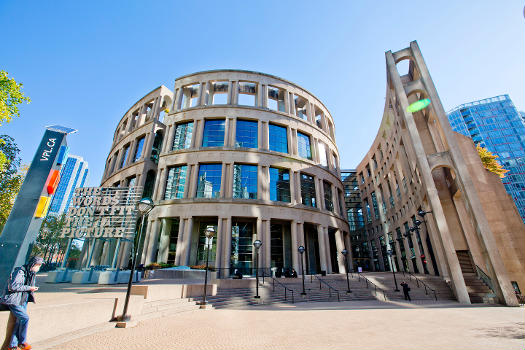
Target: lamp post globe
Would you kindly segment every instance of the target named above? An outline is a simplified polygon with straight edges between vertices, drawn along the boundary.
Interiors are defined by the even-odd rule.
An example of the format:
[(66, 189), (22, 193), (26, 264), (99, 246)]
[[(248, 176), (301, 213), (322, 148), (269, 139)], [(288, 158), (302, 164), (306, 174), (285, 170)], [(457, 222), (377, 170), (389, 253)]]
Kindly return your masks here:
[(343, 249), (341, 252), (345, 259), (345, 267), (347, 283), (347, 293), (351, 293), (351, 289), (350, 288), (348, 272), (349, 268), (348, 261), (347, 257), (348, 251), (347, 249)]
[(260, 298), (259, 293), (259, 260), (258, 256), (259, 254), (259, 250), (262, 245), (262, 241), (258, 239), (253, 242), (253, 245), (255, 249), (255, 259), (256, 283), (256, 294), (254, 298), (258, 299)]
[(203, 299), (200, 306), (202, 309), (206, 308), (207, 286), (208, 274), (209, 262), (209, 258), (210, 244), (216, 232), (214, 227), (212, 225), (208, 225), (205, 232), (206, 240), (206, 259), (205, 274), (205, 278), (203, 292)]
[(150, 197), (145, 197), (137, 202), (137, 210), (141, 216), (141, 223), (137, 238), (132, 247), (133, 247), (132, 265), (130, 273), (130, 277), (128, 283), (125, 301), (122, 314), (120, 318), (121, 321), (126, 321), (130, 319), (127, 313), (131, 291), (132, 282), (138, 257), (138, 252), (144, 228), (144, 224), (145, 218), (154, 207), (154, 203)]
[(298, 251), (300, 254), (301, 267), (302, 277), (302, 290), (301, 294), (302, 296), (306, 296), (305, 287), (305, 276), (303, 262), (303, 255), (305, 251), (305, 247), (301, 245), (301, 246), (298, 247)]

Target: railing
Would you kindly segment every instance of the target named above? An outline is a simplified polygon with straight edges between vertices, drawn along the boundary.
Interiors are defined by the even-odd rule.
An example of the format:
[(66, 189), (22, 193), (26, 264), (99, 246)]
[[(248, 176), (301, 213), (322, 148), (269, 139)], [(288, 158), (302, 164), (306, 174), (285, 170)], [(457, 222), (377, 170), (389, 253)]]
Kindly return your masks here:
[(377, 296), (377, 289), (378, 289), (383, 293), (383, 297), (386, 302), (387, 299), (386, 294), (384, 290), (380, 288), (374, 283), (360, 273), (358, 271), (357, 276), (358, 274), (358, 280), (359, 282), (362, 278), (366, 283), (367, 290), (369, 288), (369, 284), (372, 284), (374, 287), (375, 296)]
[(290, 288), (287, 287), (287, 286), (280, 282), (275, 278), (271, 277), (272, 281), (272, 289), (274, 293), (275, 291), (275, 285), (276, 283), (285, 289), (284, 290), (285, 301), (287, 301), (287, 291), (290, 291), (291, 293), (292, 303), (294, 303), (294, 290)]
[(495, 292), (492, 282), (491, 278), (477, 265), (475, 265), (477, 274), (480, 279), (490, 288), (493, 293)]
[(319, 279), (319, 289), (321, 290), (323, 284), (328, 287), (329, 293), (329, 298), (333, 297), (332, 296), (331, 291), (333, 290), (337, 295), (338, 302), (340, 302), (340, 297), (339, 290), (335, 289), (334, 287), (330, 285), (325, 281), (316, 275), (315, 276), (315, 277), (318, 281)]
[(425, 294), (428, 295), (428, 290), (432, 291), (434, 296), (435, 301), (437, 301), (437, 296), (436, 291), (429, 286), (422, 280), (410, 272), (407, 272), (410, 278), (413, 279), (411, 278), (415, 279), (417, 287), (420, 288), (419, 283), (423, 284), (423, 285), (425, 289)]

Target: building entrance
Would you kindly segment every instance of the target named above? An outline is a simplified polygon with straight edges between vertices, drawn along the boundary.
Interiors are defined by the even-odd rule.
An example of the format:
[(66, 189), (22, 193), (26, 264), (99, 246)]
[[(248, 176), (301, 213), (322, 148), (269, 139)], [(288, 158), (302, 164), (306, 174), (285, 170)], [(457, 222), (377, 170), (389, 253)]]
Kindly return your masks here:
[(237, 219), (233, 218), (232, 220), (230, 269), (230, 273), (235, 273), (235, 270), (239, 270), (243, 275), (250, 275), (254, 274), (253, 268), (254, 254), (253, 242), (255, 239), (256, 230), (255, 228), (256, 222), (253, 220)]
[(319, 249), (318, 234), (316, 226), (312, 224), (304, 223), (305, 246), (306, 254), (306, 259), (305, 272), (309, 274), (316, 274), (320, 273), (320, 258)]
[(264, 266), (272, 268), (275, 267), (281, 271), (284, 269), (292, 269), (292, 255), (290, 222), (281, 222), (272, 220), (270, 228), (271, 234), (271, 260), (269, 266)]

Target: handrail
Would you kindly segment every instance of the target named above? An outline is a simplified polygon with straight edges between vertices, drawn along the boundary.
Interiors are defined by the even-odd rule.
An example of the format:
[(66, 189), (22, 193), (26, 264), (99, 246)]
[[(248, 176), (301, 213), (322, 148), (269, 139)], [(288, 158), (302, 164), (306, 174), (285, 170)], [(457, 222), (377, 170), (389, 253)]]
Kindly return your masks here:
[(368, 290), (368, 285), (369, 283), (373, 285), (374, 287), (375, 296), (377, 296), (377, 289), (379, 288), (379, 289), (383, 294), (385, 301), (387, 300), (386, 294), (384, 290), (382, 288), (376, 287), (378, 286), (360, 273), (359, 272), (357, 273), (358, 277), (358, 282), (362, 277), (366, 282), (367, 288)]
[(477, 265), (475, 265), (477, 273), (477, 274), (482, 281), (491, 289), (494, 294), (495, 291), (492, 282), (491, 278)]
[(338, 302), (340, 302), (340, 297), (339, 290), (330, 285), (325, 281), (321, 279), (321, 278), (316, 275), (314, 276), (319, 280), (320, 284), (319, 285), (321, 290), (322, 288), (322, 284), (326, 285), (329, 289), (329, 298), (331, 298), (331, 290), (333, 290), (337, 295)]
[(272, 283), (273, 293), (275, 290), (275, 283), (276, 283), (282, 287), (284, 288), (285, 294), (285, 300), (287, 300), (287, 293), (288, 289), (291, 293), (292, 295), (292, 303), (294, 303), (294, 290), (288, 287), (282, 283), (277, 280), (275, 279), (277, 278), (269, 277), (272, 279)]
[(424, 281), (420, 279), (409, 271), (408, 270), (409, 277), (414, 278), (416, 281), (417, 286), (419, 289), (419, 282), (421, 282), (424, 286), (425, 290), (425, 294), (428, 295), (428, 293), (427, 289), (431, 290), (432, 291), (434, 295), (435, 301), (437, 301), (437, 299), (436, 290), (427, 285)]

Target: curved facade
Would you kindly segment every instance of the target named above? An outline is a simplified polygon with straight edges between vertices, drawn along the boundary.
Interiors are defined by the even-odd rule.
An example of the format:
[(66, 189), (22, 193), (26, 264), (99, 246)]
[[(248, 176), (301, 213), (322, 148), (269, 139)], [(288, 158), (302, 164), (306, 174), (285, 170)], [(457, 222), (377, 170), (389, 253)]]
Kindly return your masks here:
[[(262, 73), (233, 70), (217, 70), (186, 75), (176, 80), (173, 92), (163, 86), (151, 92), (134, 105), (119, 122), (101, 186), (144, 186), (144, 196), (152, 196), (156, 206), (150, 214), (141, 246), (141, 263), (164, 262), (179, 265), (202, 265), (205, 259), (205, 230), (208, 225), (214, 225), (217, 231), (210, 257), (210, 265), (220, 268), (224, 277), (236, 268), (250, 275), (254, 266), (253, 240), (260, 239), (263, 243), (259, 256), (259, 267), (268, 269), (274, 267), (293, 268), (301, 272), (298, 246), (305, 246), (305, 271), (314, 273), (323, 270), (329, 272), (344, 272), (344, 260), (340, 253), (345, 247), (350, 251), (350, 244), (339, 164), (339, 155), (334, 136), (334, 121), (326, 108), (317, 98), (301, 87), (282, 79)], [(115, 249), (110, 243), (99, 242), (95, 252), (100, 264), (107, 262)], [(120, 265), (128, 265), (130, 243), (118, 252)]]
[[(517, 211), (498, 177), (484, 169), (472, 141), (452, 130), (417, 43), (412, 41), (410, 47), (394, 53), (386, 52), (387, 80), (386, 103), (380, 129), (370, 149), (355, 171), (342, 172), (348, 189), (354, 189), (357, 182), (362, 202), (348, 200), (348, 216), (351, 229), (354, 265), (370, 270), (383, 271), (394, 269), (415, 273), (439, 275), (449, 281), (459, 301), (466, 303), (480, 301), (481, 295), (476, 289), (481, 280), (492, 290), (486, 297), (495, 297), (507, 305), (517, 305), (512, 286), (524, 286), (525, 230)], [(432, 102), (426, 109), (412, 113), (406, 111), (409, 104), (425, 98)], [(409, 71), (402, 76), (398, 70), (398, 62), (409, 60)]]

